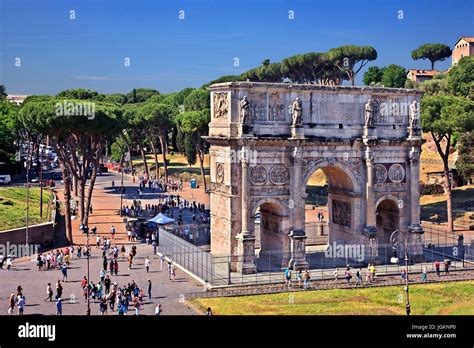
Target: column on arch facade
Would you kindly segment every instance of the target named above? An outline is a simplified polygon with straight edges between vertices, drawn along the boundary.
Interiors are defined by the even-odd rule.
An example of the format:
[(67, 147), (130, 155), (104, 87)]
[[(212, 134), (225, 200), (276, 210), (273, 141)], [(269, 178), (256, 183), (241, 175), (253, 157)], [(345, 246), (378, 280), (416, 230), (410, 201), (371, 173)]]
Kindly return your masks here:
[(306, 261), (305, 246), (307, 236), (305, 232), (305, 201), (302, 184), (302, 149), (295, 146), (293, 154), (293, 184), (292, 191), (293, 193), (291, 205), (293, 205), (293, 228), (290, 232), (289, 236), (290, 240), (290, 256), (289, 267), (290, 267), (296, 270), (304, 269), (308, 268), (308, 262)]
[(255, 256), (255, 237), (253, 232), (249, 231), (250, 213), (250, 198), (249, 175), (249, 157), (245, 153), (249, 151), (248, 147), (242, 147), (243, 156), (240, 156), (241, 166), (241, 232), (237, 235), (238, 243), (238, 272), (245, 274), (256, 273)]

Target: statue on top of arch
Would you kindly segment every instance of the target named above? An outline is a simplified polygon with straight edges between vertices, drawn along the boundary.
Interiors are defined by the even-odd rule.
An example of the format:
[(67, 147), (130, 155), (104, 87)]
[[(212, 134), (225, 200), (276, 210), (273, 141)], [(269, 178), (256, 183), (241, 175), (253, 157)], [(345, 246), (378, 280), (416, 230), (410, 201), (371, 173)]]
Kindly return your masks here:
[(374, 122), (376, 106), (372, 98), (370, 98), (365, 105), (365, 116), (364, 127), (374, 127)]
[(292, 106), (292, 126), (295, 127), (301, 127), (302, 125), (302, 103), (298, 97), (297, 97), (293, 103)]

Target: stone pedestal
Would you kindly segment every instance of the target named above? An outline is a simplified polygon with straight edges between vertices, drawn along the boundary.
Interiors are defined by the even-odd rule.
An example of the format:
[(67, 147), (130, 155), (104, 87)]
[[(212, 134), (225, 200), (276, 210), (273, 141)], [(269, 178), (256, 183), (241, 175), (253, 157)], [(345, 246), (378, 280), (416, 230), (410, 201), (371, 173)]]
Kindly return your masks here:
[(252, 137), (253, 135), (253, 125), (243, 124), (239, 124), (238, 132), (238, 136), (243, 137)]
[(304, 137), (304, 126), (300, 125), (301, 126), (291, 126), (291, 134), (292, 138), (297, 139), (303, 139)]
[(377, 138), (377, 130), (375, 126), (365, 126), (363, 129), (363, 136), (364, 142), (374, 140), (378, 139)]
[(247, 233), (242, 233), (237, 236), (238, 242), (238, 253), (239, 253), (237, 265), (237, 272), (244, 274), (252, 274), (257, 272), (255, 261), (255, 237)]
[(307, 237), (304, 230), (292, 230), (289, 235), (290, 239), (290, 249), (291, 257), (289, 263), (289, 267), (296, 271), (303, 270), (308, 268), (308, 263), (305, 258), (305, 241)]

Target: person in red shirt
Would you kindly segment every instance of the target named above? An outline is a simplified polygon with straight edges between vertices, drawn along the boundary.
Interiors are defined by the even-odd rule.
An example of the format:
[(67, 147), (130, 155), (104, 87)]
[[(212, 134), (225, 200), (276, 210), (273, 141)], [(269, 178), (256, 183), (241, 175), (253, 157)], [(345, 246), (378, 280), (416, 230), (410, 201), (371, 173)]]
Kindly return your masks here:
[(440, 263), (437, 259), (435, 263), (435, 267), (437, 275), (438, 276), (440, 276)]

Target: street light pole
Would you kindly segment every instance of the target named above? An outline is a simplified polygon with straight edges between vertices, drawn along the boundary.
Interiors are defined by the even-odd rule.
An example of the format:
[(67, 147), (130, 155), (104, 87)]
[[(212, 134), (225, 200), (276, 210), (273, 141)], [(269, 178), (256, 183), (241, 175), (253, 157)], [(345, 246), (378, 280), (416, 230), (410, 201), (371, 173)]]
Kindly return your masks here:
[[(404, 257), (406, 274), (405, 281), (406, 303), (406, 313), (408, 317), (411, 312), (409, 297), (409, 274), (408, 263), (409, 259), (408, 248), (408, 238), (407, 234), (403, 231), (399, 230), (395, 230), (390, 237), (390, 242), (394, 250), (398, 250), (397, 249), (400, 244), (404, 249)], [(399, 240), (396, 235), (400, 234), (400, 232), (403, 236), (403, 242)]]
[(90, 255), (89, 236), (89, 231), (87, 227), (87, 314), (89, 317), (91, 313), (90, 302), (90, 274), (89, 261)]
[(122, 216), (123, 199), (124, 186), (123, 185), (123, 166), (121, 166), (121, 180), (120, 197), (120, 216)]

